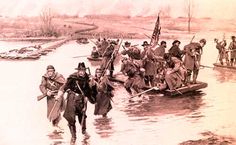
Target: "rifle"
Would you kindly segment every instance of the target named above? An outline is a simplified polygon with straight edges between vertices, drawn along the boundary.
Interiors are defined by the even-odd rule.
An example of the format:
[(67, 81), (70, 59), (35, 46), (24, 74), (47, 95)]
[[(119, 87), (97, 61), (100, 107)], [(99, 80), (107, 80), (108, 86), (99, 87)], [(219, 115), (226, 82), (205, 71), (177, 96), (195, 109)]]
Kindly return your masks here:
[(85, 118), (85, 112), (82, 113), (81, 128), (81, 131), (83, 131), (83, 126)]
[[(113, 59), (114, 59), (115, 55), (117, 55), (117, 54), (119, 51), (119, 49), (122, 43), (123, 40), (123, 38), (118, 46), (118, 48), (116, 51), (115, 48), (112, 54), (111, 53), (111, 58), (110, 59), (106, 65), (106, 66), (103, 71), (101, 75), (102, 76), (104, 76), (106, 71), (108, 68)], [(104, 53), (105, 53), (105, 52), (104, 51)]]
[(122, 45), (122, 48), (126, 51), (128, 50)]
[(75, 56), (72, 58), (76, 58), (87, 57), (91, 55), (82, 55), (80, 56)]
[[(37, 101), (39, 101), (46, 97), (48, 95), (41, 95), (37, 96)], [(59, 91), (57, 90), (53, 91), (50, 92), (54, 93), (57, 93)]]
[(151, 39), (152, 37), (144, 33), (144, 34), (147, 38)]
[(215, 68), (210, 66), (205, 65), (200, 65), (201, 67), (208, 68)]
[[(82, 116), (81, 125), (81, 130), (83, 130), (83, 126), (85, 117), (85, 112), (82, 112)], [(77, 81), (76, 80), (76, 84), (80, 91), (83, 96), (85, 97), (85, 95), (83, 91), (79, 85)], [(84, 106), (85, 105), (84, 107), (86, 107), (87, 110), (87, 102), (84, 102)], [(85, 111), (86, 111), (86, 110), (85, 109)]]
[(41, 95), (37, 96), (37, 101), (39, 101), (47, 96), (48, 95)]
[(190, 41), (191, 44), (194, 39), (195, 37), (195, 34)]
[(137, 94), (134, 95), (130, 98), (136, 97), (134, 96), (139, 96), (154, 89), (155, 90), (159, 90), (159, 88), (157, 87), (153, 87), (151, 88)]

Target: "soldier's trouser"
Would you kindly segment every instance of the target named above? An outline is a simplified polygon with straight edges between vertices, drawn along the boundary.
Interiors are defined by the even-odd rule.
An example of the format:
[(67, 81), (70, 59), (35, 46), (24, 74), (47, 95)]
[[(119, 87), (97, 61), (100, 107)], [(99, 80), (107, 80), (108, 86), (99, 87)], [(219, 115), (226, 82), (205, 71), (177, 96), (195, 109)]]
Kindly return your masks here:
[(198, 77), (199, 69), (195, 67), (194, 68), (193, 70), (187, 69), (187, 73), (186, 82), (184, 83), (189, 83), (191, 79), (191, 75), (193, 71), (193, 83), (196, 83), (197, 77)]
[(224, 55), (223, 53), (219, 53), (219, 60), (221, 64), (222, 65), (223, 65), (223, 61)]
[(230, 64), (232, 66), (233, 66), (235, 62), (235, 58), (231, 58), (230, 61), (231, 59)]
[[(75, 126), (76, 121), (72, 121), (74, 122), (68, 122), (68, 124), (71, 134), (72, 138), (71, 136), (71, 142), (74, 143), (76, 139), (76, 124)], [(81, 124), (82, 123), (82, 133), (84, 134), (86, 130), (86, 117), (87, 117), (85, 114), (83, 118), (83, 115), (80, 111), (80, 113), (77, 113), (79, 122)], [(82, 121), (83, 119), (83, 124)]]
[[(150, 75), (146, 76), (145, 76), (144, 80), (146, 85), (149, 86), (150, 86), (151, 83), (151, 86), (154, 86), (154, 76)], [(149, 83), (150, 81), (150, 85)]]
[[(78, 118), (79, 122), (82, 127), (82, 132), (86, 131), (86, 120), (87, 116), (86, 115), (82, 116), (84, 115), (80, 112), (79, 114), (78, 112)], [(83, 119), (83, 124), (82, 122)]]
[(76, 139), (76, 128), (75, 124), (70, 124), (68, 125), (71, 133), (72, 138), (71, 136), (71, 143), (75, 143)]
[(198, 77), (199, 69), (194, 69), (193, 72), (193, 83), (196, 83), (197, 77)]
[(133, 85), (134, 79), (130, 77), (125, 81), (124, 86), (128, 93), (132, 94), (131, 88)]
[(187, 70), (187, 74), (186, 78), (185, 83), (186, 84), (190, 83), (192, 70), (188, 69)]

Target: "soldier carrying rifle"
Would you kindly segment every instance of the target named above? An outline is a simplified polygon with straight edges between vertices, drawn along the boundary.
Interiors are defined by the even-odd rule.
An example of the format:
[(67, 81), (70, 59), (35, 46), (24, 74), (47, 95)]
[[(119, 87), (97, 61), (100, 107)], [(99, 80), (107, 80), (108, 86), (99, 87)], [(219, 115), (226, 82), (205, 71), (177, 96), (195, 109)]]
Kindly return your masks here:
[(231, 53), (230, 54), (230, 65), (233, 66), (236, 64), (236, 37), (234, 36), (231, 37), (232, 41), (231, 43), (230, 41), (229, 49)]
[(42, 76), (42, 80), (40, 85), (39, 87), (43, 95), (39, 96), (41, 97), (37, 99), (40, 100), (45, 97), (47, 98), (47, 116), (50, 121), (52, 121), (52, 124), (54, 128), (55, 128), (54, 133), (63, 131), (62, 130), (58, 125), (61, 118), (61, 111), (63, 111), (63, 109), (64, 101), (62, 97), (56, 100), (55, 96), (57, 95), (58, 91), (62, 86), (65, 82), (65, 78), (60, 74), (56, 72), (54, 66), (50, 65), (48, 65), (47, 68), (47, 72)]

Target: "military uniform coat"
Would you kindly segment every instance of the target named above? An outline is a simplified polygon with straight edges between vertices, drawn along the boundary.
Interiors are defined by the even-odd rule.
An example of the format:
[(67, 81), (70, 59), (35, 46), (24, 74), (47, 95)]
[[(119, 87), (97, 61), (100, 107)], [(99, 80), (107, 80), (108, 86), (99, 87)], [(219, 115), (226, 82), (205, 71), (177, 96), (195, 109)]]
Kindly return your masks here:
[(104, 115), (106, 114), (112, 109), (111, 100), (113, 96), (112, 90), (113, 92), (114, 88), (106, 76), (104, 77), (99, 81), (101, 82), (98, 82), (97, 89), (98, 94), (97, 94), (96, 98), (96, 102), (95, 106), (94, 115)]
[(185, 79), (187, 71), (182, 62), (182, 61), (175, 57), (171, 57), (171, 61), (173, 62), (174, 66), (173, 68), (168, 68), (167, 71), (168, 72), (170, 73), (165, 75), (165, 80), (170, 90), (171, 90), (181, 87)]
[[(66, 91), (68, 92), (67, 99), (67, 103), (65, 111), (63, 116), (64, 116), (67, 121), (73, 123), (75, 122), (75, 116), (78, 115), (82, 115), (82, 110), (85, 106), (84, 102), (85, 96), (90, 99), (91, 95), (97, 95), (92, 93), (96, 90), (91, 89), (93, 88), (89, 85), (89, 78), (87, 74), (83, 77), (77, 76), (77, 72), (72, 74), (67, 78), (67, 80), (65, 84), (62, 88), (63, 93), (64, 92)], [(82, 93), (79, 88), (80, 86)], [(79, 84), (79, 87), (78, 86)]]
[(184, 47), (185, 56), (184, 60), (184, 64), (186, 68), (186, 69), (191, 70), (195, 69), (199, 69), (200, 57), (201, 59), (200, 55), (201, 55), (200, 53), (198, 57), (196, 57), (195, 52), (202, 53), (198, 51), (202, 48), (201, 47), (199, 43), (191, 43), (185, 46)]
[[(57, 119), (60, 115), (60, 112), (63, 111), (64, 107), (64, 101), (63, 97), (60, 98), (57, 103), (56, 102), (54, 97), (56, 94), (57, 96), (58, 91), (62, 86), (65, 82), (65, 78), (61, 74), (57, 73), (54, 74), (56, 75), (52, 78), (48, 78), (50, 77), (46, 74), (45, 73), (42, 77), (42, 80), (40, 85), (40, 89), (43, 94), (43, 95), (47, 96), (47, 107), (47, 116), (50, 121)], [(52, 96), (48, 96), (47, 95), (47, 90), (54, 91), (53, 95)], [(53, 112), (51, 114), (49, 113), (51, 112), (53, 107), (55, 103), (57, 104), (56, 105), (54, 108)], [(50, 116), (48, 115), (50, 114)]]
[(230, 54), (230, 58), (235, 59), (236, 59), (236, 41), (232, 41), (229, 46), (229, 49), (232, 50)]

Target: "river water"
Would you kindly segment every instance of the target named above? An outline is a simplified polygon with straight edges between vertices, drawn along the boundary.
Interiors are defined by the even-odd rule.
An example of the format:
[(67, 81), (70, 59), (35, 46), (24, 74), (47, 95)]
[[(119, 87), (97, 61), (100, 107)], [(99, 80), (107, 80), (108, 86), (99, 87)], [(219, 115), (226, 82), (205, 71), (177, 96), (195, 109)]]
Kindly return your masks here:
[[(115, 84), (116, 87), (113, 105), (113, 109), (108, 113), (108, 118), (103, 118), (93, 115), (94, 106), (89, 104), (87, 112), (87, 128), (90, 138), (84, 138), (81, 133), (79, 126), (77, 122), (77, 144), (90, 145), (171, 145), (175, 145), (187, 140), (193, 140), (201, 138), (201, 133), (209, 131), (219, 135), (232, 137), (236, 138), (236, 119), (235, 115), (236, 89), (236, 75), (233, 70), (205, 68), (200, 70), (200, 74), (198, 80), (203, 81), (208, 83), (208, 87), (195, 94), (191, 94), (183, 96), (173, 97), (164, 96), (146, 95), (142, 98), (138, 98), (130, 99), (130, 97), (123, 87), (119, 84)], [(36, 61), (9, 61), (1, 60), (0, 65), (0, 81), (1, 85), (0, 90), (0, 113), (1, 117), (0, 122), (0, 145), (52, 145), (69, 144), (70, 140), (70, 134), (64, 117), (61, 122), (61, 126), (65, 129), (65, 133), (60, 136), (56, 139), (53, 139), (48, 136), (52, 130), (46, 116), (46, 100), (42, 100), (37, 103), (36, 97), (40, 95), (39, 86), (42, 76), (46, 70), (46, 66), (50, 64), (54, 65), (57, 71), (67, 77), (74, 72), (78, 62), (84, 61), (90, 68), (93, 75), (96, 66), (87, 61), (86, 57), (80, 58), (72, 58), (78, 55), (89, 55), (93, 44), (79, 45), (74, 41), (70, 41), (47, 55)], [(202, 64), (212, 66), (212, 63), (216, 62), (217, 53), (213, 41), (209, 41), (205, 47), (204, 53), (202, 59)], [(135, 44), (142, 44), (143, 40), (131, 40)], [(181, 40), (181, 48), (188, 40)], [(116, 67), (117, 72), (119, 69), (119, 63)], [(168, 40), (168, 49), (171, 44)]]

